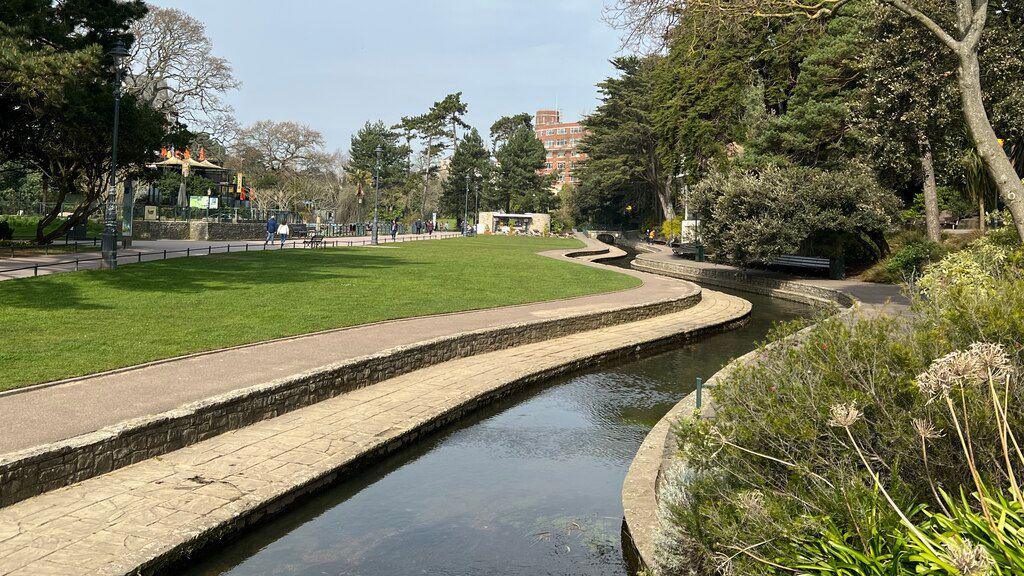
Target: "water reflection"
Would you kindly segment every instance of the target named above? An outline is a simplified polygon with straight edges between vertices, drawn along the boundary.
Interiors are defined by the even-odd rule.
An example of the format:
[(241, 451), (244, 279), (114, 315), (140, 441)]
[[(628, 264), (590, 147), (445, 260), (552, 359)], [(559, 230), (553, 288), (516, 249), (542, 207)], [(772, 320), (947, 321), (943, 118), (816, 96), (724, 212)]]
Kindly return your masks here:
[(697, 377), (707, 378), (730, 359), (748, 351), (764, 335), (774, 319), (790, 319), (806, 312), (804, 307), (743, 294), (755, 304), (749, 325), (646, 359), (594, 370), (513, 396), (314, 497), (185, 570), (190, 575), (476, 575), (622, 575), (627, 573), (620, 546), (621, 484), (631, 460), (647, 432), (673, 404), (692, 388)]

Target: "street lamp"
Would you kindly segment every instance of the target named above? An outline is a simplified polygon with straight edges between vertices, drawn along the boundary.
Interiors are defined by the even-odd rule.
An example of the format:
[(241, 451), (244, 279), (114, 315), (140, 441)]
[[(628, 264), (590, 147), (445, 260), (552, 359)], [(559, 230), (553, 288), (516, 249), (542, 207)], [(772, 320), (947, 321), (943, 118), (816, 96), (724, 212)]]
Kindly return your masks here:
[(113, 269), (117, 267), (117, 223), (116, 188), (117, 151), (119, 124), (119, 116), (122, 87), (122, 59), (129, 55), (128, 51), (123, 42), (119, 39), (109, 54), (114, 57), (115, 68), (114, 105), (113, 132), (111, 165), (105, 210), (104, 227), (101, 244), (102, 256), (101, 267)]
[(468, 237), (468, 215), (469, 193), (471, 179), (472, 173), (467, 170), (466, 179), (465, 198), (465, 202), (463, 224), (463, 235)]
[(375, 151), (376, 158), (375, 175), (375, 192), (374, 205), (373, 226), (371, 240), (372, 245), (378, 245), (378, 230), (379, 226), (378, 217), (379, 193), (380, 187), (380, 166), (381, 162), (382, 148), (380, 144), (377, 144)]

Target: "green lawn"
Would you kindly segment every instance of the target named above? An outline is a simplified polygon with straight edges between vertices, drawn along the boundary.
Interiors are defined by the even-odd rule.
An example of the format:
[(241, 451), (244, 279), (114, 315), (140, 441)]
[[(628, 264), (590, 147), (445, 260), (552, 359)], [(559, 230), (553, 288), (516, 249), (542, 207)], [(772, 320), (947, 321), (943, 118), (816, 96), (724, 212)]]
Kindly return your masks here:
[(116, 368), (172, 356), (286, 336), (389, 319), (541, 301), (623, 289), (640, 284), (634, 277), (537, 256), (538, 251), (579, 246), (579, 241), (557, 239), (480, 237), (476, 238), (404, 243), (376, 248), (342, 248), (316, 251), (298, 250), (219, 255), (127, 265), (115, 271), (84, 271), (0, 282), (0, 390)]
[[(14, 238), (23, 240), (34, 239), (36, 232), (36, 227), (40, 219), (39, 216), (0, 215), (0, 220), (6, 220), (12, 228)], [(103, 223), (95, 220), (89, 220), (87, 223), (89, 237), (98, 236), (102, 234), (103, 228)], [(63, 220), (59, 219), (46, 227), (47, 232), (55, 229)]]

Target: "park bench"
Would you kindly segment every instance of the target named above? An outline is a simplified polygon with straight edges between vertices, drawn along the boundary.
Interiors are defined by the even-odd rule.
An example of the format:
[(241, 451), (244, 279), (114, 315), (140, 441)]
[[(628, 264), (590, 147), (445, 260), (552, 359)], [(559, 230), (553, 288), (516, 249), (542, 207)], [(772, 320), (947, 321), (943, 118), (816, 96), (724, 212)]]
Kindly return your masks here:
[(809, 256), (789, 255), (781, 255), (773, 258), (767, 263), (771, 266), (781, 267), (785, 268), (823, 271), (827, 273), (829, 278), (834, 280), (843, 279), (845, 276), (844, 268), (842, 259), (833, 259)]
[(697, 242), (691, 242), (687, 243), (679, 243), (671, 247), (674, 255), (681, 257), (691, 257), (697, 261), (704, 261), (704, 249), (703, 245)]
[(324, 236), (320, 234), (315, 234), (308, 238), (303, 241), (303, 246), (307, 246), (311, 248), (316, 248), (324, 246)]
[(308, 226), (304, 223), (298, 223), (289, 224), (290, 236), (294, 238), (305, 238), (309, 233)]

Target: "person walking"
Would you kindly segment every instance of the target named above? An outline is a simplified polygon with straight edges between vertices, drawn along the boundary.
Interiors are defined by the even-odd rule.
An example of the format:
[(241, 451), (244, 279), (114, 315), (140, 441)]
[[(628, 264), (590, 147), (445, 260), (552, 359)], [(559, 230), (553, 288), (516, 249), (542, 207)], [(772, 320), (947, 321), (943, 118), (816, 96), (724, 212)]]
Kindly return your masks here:
[(265, 247), (268, 243), (272, 243), (276, 240), (275, 236), (277, 232), (278, 224), (275, 216), (271, 215), (267, 222), (266, 229), (267, 234), (265, 241)]
[(277, 229), (277, 234), (280, 239), (280, 245), (281, 249), (283, 249), (287, 240), (287, 238), (290, 232), (289, 227), (286, 222), (282, 222)]
[(396, 239), (398, 231), (398, 223), (397, 219), (392, 220), (391, 228), (391, 232), (392, 242), (396, 241)]

